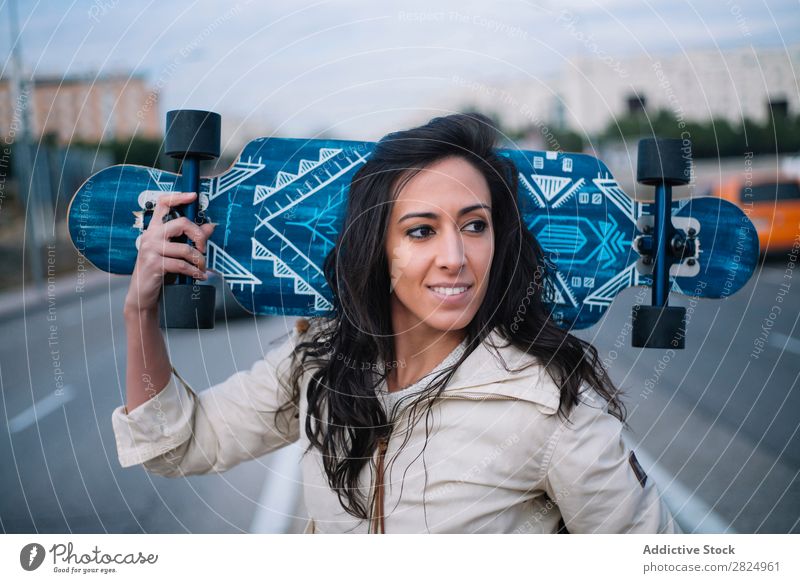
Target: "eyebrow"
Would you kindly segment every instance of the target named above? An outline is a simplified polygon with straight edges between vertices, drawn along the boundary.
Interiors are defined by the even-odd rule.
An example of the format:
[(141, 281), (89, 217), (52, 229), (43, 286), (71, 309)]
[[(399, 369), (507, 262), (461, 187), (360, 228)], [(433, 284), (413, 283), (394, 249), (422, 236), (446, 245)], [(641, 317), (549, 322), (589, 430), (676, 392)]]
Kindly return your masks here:
[[(439, 218), (438, 214), (431, 212), (419, 212), (417, 213), (408, 213), (402, 216), (398, 221), (398, 223), (410, 218), (420, 217), (435, 220)], [(485, 204), (477, 204), (471, 206), (465, 207), (460, 210), (457, 215), (459, 217), (472, 211), (477, 209), (484, 208), (491, 211), (491, 207)]]

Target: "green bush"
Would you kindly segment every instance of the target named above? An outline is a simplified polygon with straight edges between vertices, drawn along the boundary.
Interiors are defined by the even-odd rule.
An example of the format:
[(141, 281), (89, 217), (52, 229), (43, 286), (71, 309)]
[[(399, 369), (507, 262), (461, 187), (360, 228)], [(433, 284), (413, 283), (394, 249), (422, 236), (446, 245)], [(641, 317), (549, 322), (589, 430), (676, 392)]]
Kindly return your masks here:
[(767, 120), (763, 125), (748, 118), (735, 125), (724, 119), (712, 119), (706, 122), (686, 121), (682, 126), (670, 111), (662, 110), (650, 115), (641, 112), (618, 118), (609, 123), (599, 137), (603, 141), (635, 140), (644, 137), (675, 138), (687, 138), (692, 140), (694, 158), (710, 158), (734, 156), (740, 156), (747, 152), (757, 154), (773, 154), (800, 151), (800, 116), (780, 116)]

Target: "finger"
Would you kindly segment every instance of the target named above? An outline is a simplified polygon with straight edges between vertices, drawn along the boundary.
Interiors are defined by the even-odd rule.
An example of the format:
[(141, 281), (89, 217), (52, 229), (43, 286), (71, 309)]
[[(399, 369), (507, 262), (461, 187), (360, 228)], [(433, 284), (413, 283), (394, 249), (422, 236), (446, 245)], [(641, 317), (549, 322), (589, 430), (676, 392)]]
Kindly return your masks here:
[(159, 224), (163, 221), (163, 217), (168, 214), (172, 207), (189, 203), (196, 198), (196, 193), (191, 192), (187, 193), (181, 192), (169, 192), (162, 195), (158, 198), (151, 222), (155, 224)]
[(199, 241), (195, 241), (195, 244), (199, 250), (203, 253), (207, 252), (206, 242), (209, 240), (212, 235), (217, 224), (215, 223), (205, 223), (199, 226), (205, 238)]
[(195, 279), (207, 280), (208, 278), (205, 272), (199, 269), (195, 266), (181, 259), (169, 257), (163, 257), (161, 263), (162, 273), (178, 273), (186, 275)]
[(174, 238), (185, 234), (192, 242), (205, 241), (206, 237), (200, 226), (185, 217), (182, 217), (168, 222), (163, 225), (160, 238)]
[(206, 263), (205, 256), (197, 249), (184, 243), (166, 241), (161, 244), (160, 254), (164, 257), (182, 259), (204, 271)]

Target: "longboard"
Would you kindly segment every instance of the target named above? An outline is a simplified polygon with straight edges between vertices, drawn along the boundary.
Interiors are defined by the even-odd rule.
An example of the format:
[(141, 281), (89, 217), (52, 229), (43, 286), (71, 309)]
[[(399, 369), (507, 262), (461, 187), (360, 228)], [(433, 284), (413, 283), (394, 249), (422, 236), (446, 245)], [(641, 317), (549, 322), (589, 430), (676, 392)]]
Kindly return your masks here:
[[(240, 305), (256, 314), (319, 316), (332, 315), (331, 295), (322, 270), (324, 258), (334, 246), (343, 220), (351, 178), (370, 156), (375, 143), (358, 141), (261, 138), (249, 142), (231, 167), (220, 175), (201, 179), (200, 205), (209, 220), (218, 224), (208, 244), (207, 266), (223, 276)], [(583, 154), (543, 151), (499, 150), (514, 162), (519, 173), (520, 208), (525, 224), (541, 244), (555, 269), (548, 283), (548, 299), (554, 321), (565, 327), (580, 329), (596, 324), (622, 289), (652, 284), (647, 264), (637, 251), (636, 242), (652, 224), (653, 204), (635, 202), (620, 187), (602, 160)], [(106, 168), (89, 178), (75, 194), (69, 209), (69, 231), (76, 249), (99, 269), (116, 274), (132, 274), (143, 226), (142, 215), (147, 201), (155, 201), (161, 193), (175, 190), (178, 174), (130, 164)], [(757, 231), (744, 212), (732, 203), (712, 196), (672, 201), (671, 208), (673, 226), (697, 232), (695, 253), (671, 267), (671, 292), (705, 298), (721, 298), (734, 293), (746, 284), (755, 269), (759, 251)]]

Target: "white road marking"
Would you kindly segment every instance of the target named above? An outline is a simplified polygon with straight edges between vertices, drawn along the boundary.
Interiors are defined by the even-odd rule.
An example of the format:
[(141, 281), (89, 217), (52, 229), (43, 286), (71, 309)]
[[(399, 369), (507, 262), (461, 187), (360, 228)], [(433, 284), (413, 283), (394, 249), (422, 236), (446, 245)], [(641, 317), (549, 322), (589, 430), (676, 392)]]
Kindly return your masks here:
[(705, 534), (736, 533), (732, 526), (691, 491), (657, 463), (640, 448), (635, 450), (636, 456), (647, 473), (655, 482), (664, 502), (670, 510), (684, 533)]
[(300, 466), (302, 449), (297, 442), (278, 450), (270, 455), (267, 475), (258, 502), (258, 507), (253, 517), (250, 529), (250, 533), (275, 534), (287, 533), (294, 519), (299, 495), (302, 489), (302, 480)]
[(769, 338), (769, 343), (774, 347), (800, 355), (800, 340), (778, 332), (773, 332)]
[(9, 420), (8, 426), (10, 434), (17, 433), (39, 422), (50, 414), (60, 409), (65, 405), (76, 397), (77, 393), (70, 385), (64, 385), (61, 395), (54, 393), (48, 395), (30, 407)]

